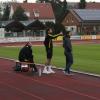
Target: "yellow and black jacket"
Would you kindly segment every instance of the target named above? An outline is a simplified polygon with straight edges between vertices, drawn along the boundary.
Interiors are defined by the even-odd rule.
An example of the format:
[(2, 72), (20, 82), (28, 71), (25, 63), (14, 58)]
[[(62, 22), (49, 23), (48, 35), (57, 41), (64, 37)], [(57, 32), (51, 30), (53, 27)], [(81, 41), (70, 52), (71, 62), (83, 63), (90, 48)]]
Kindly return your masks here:
[(61, 35), (59, 34), (54, 35), (50, 34), (47, 34), (44, 41), (44, 45), (49, 48), (53, 48), (53, 46), (52, 39), (56, 38)]

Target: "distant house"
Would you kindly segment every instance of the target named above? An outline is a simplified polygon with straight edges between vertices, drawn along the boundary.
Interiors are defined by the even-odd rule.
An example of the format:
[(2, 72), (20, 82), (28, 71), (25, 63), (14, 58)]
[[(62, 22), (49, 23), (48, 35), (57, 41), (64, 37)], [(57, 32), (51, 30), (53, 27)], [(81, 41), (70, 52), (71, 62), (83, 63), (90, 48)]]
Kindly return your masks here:
[(73, 34), (73, 35), (80, 34), (100, 34), (100, 10), (86, 9), (73, 9), (68, 11), (70, 12), (68, 13), (67, 14), (63, 21), (62, 20), (62, 24), (66, 27), (67, 30), (71, 30)]
[(78, 9), (79, 7), (79, 3), (77, 2), (68, 2), (67, 5), (68, 7), (66, 8), (71, 9)]
[[(86, 9), (100, 9), (100, 3), (98, 2), (86, 2), (85, 10)], [(68, 2), (68, 9), (79, 9), (79, 2)]]
[(92, 2), (88, 2), (90, 3), (86, 3), (86, 5), (85, 9), (100, 9), (100, 3)]
[(24, 2), (26, 3), (11, 3), (10, 6), (11, 7), (10, 12), (10, 19), (11, 19), (17, 7), (20, 6), (25, 10), (25, 14), (28, 16), (29, 20), (34, 20), (38, 18), (39, 20), (44, 22), (49, 21), (55, 22), (55, 18), (52, 7), (50, 3), (28, 3)]

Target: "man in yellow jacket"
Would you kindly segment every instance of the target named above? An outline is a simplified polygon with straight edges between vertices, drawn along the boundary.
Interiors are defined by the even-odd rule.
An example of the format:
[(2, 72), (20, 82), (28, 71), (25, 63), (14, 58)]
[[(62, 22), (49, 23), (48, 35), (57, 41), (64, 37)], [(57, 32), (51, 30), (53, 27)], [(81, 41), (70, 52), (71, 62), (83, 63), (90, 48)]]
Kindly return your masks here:
[(46, 50), (47, 60), (45, 64), (45, 66), (43, 72), (44, 73), (46, 74), (55, 73), (52, 69), (51, 66), (51, 61), (53, 54), (53, 44), (52, 39), (56, 38), (61, 35), (63, 34), (52, 35), (53, 31), (52, 28), (48, 28), (46, 31), (46, 37), (45, 35), (44, 45)]

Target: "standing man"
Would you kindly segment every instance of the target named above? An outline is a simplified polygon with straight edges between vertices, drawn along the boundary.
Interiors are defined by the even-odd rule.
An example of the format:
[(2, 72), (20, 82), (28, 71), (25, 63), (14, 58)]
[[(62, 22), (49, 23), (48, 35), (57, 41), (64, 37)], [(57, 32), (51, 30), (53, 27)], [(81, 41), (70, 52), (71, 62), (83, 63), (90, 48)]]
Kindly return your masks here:
[(18, 59), (20, 60), (18, 61), (25, 62), (33, 63), (34, 64), (30, 64), (30, 67), (33, 68), (34, 68), (34, 72), (37, 72), (38, 71), (35, 64), (34, 63), (34, 61), (32, 51), (32, 47), (31, 49), (32, 46), (30, 42), (29, 42), (20, 50)]
[(44, 45), (46, 50), (47, 60), (45, 64), (45, 66), (43, 70), (43, 73), (47, 74), (52, 73), (56, 73), (52, 70), (51, 65), (51, 61), (53, 54), (53, 44), (52, 39), (53, 39), (63, 34), (52, 35), (53, 31), (52, 28), (48, 28), (46, 31), (46, 37), (45, 35)]
[(66, 59), (66, 66), (64, 71), (65, 75), (71, 75), (71, 71), (70, 70), (73, 63), (73, 59), (72, 50), (72, 46), (70, 38), (71, 32), (70, 31), (66, 31), (64, 28), (63, 33), (64, 37), (63, 38), (63, 42), (64, 52)]

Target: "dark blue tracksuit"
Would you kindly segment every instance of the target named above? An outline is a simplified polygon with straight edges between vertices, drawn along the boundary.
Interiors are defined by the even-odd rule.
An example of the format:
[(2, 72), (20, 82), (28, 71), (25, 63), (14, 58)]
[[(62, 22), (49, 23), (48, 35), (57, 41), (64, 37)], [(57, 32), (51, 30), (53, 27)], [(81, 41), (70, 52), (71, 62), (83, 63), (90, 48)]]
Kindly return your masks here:
[(66, 71), (69, 75), (70, 73), (70, 68), (73, 63), (73, 58), (72, 51), (72, 47), (70, 37), (66, 36), (64, 36), (63, 41), (64, 53), (66, 57), (66, 64), (65, 73)]

